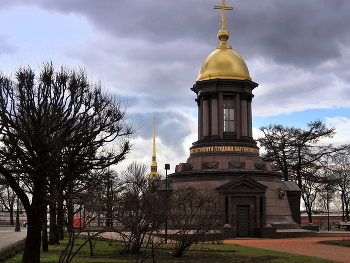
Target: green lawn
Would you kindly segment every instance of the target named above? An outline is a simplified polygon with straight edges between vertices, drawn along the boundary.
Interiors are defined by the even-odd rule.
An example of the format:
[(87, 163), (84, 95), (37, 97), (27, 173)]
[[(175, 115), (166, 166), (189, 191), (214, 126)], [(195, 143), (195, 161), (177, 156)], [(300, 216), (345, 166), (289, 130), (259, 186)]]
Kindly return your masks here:
[[(192, 246), (190, 250), (186, 252), (182, 258), (174, 258), (172, 255), (172, 244), (168, 244), (158, 248), (155, 252), (155, 262), (169, 263), (184, 262), (188, 263), (203, 262), (217, 263), (240, 262), (244, 263), (253, 262), (257, 263), (266, 262), (286, 262), (290, 263), (303, 262), (312, 262), (319, 263), (333, 261), (324, 260), (317, 258), (267, 250), (241, 246), (233, 244), (197, 244)], [(93, 263), (111, 262), (116, 263), (121, 262), (141, 262), (142, 254), (137, 261), (137, 256), (128, 254), (122, 255), (119, 253), (122, 249), (122, 243), (113, 241), (109, 242), (105, 241), (94, 241), (95, 251), (95, 255), (90, 257), (90, 251), (88, 245), (85, 245), (78, 255), (71, 261), (75, 263), (80, 263), (95, 262)], [(65, 246), (65, 241), (62, 245), (49, 247), (50, 252), (42, 252), (40, 261), (46, 263), (51, 262), (57, 262), (61, 252)], [(20, 262), (23, 254), (21, 253), (5, 262)], [(148, 258), (145, 262), (152, 262), (152, 258)], [(83, 240), (79, 239), (77, 243), (82, 244)]]

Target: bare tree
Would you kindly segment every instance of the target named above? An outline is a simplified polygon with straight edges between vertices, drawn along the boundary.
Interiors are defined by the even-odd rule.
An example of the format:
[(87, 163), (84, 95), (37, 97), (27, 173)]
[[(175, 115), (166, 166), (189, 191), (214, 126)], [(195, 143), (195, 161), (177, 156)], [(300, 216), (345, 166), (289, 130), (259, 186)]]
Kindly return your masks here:
[(156, 246), (153, 238), (161, 238), (164, 234), (163, 230), (170, 203), (169, 196), (164, 193), (164, 191), (159, 191), (155, 184), (149, 185), (148, 180), (148, 168), (143, 164), (132, 162), (121, 174), (119, 185), (121, 190), (116, 197), (115, 207), (113, 210), (114, 220), (117, 226), (115, 230), (124, 240), (125, 245), (120, 254), (131, 253), (136, 255), (137, 261), (140, 257), (142, 263), (147, 258), (151, 257), (155, 260), (155, 248), (166, 240), (164, 238), (162, 242), (157, 242)]
[(114, 213), (114, 204), (116, 201), (116, 196), (120, 193), (121, 189), (118, 175), (116, 171), (108, 168), (103, 170), (98, 171), (94, 171), (85, 177), (85, 187), (83, 196), (85, 209), (86, 212), (92, 214), (96, 217), (93, 223), (97, 223), (97, 227), (104, 227), (111, 228), (113, 227)]
[(121, 172), (122, 189), (123, 189), (122, 193), (118, 196), (115, 219), (119, 224), (124, 226), (130, 233), (130, 235), (124, 235), (127, 241), (124, 250), (120, 253), (129, 253), (138, 254), (145, 237), (148, 225), (150, 222), (145, 212), (145, 206), (147, 205), (145, 202), (144, 197), (148, 189), (147, 168), (144, 164), (139, 164), (133, 161), (125, 170)]
[[(28, 67), (19, 69), (15, 75), (16, 79), (12, 80), (8, 77), (0, 74), (0, 140), (3, 146), (0, 150), (0, 172), (6, 179), (11, 187), (20, 198), (27, 213), (28, 229), (25, 249), (22, 261), (28, 263), (40, 261), (40, 237), (42, 225), (46, 215), (46, 211), (48, 192), (48, 182), (58, 174), (54, 171), (59, 170), (62, 177), (63, 186), (73, 181), (77, 176), (90, 169), (100, 169), (122, 161), (130, 149), (129, 136), (133, 133), (133, 129), (125, 123), (125, 113), (119, 100), (102, 92), (100, 83), (94, 85), (90, 84), (83, 70), (68, 70), (62, 67), (57, 73), (51, 63), (44, 63), (39, 76), (35, 75), (34, 71)], [(30, 196), (23, 190), (16, 179), (15, 174), (21, 174), (20, 181), (30, 189)]]
[(170, 214), (170, 220), (172, 228), (178, 231), (177, 243), (176, 244), (174, 256), (177, 257), (181, 257), (194, 242), (200, 241), (201, 236), (202, 237), (210, 231), (217, 229), (219, 216), (222, 212), (222, 208), (218, 199), (219, 197), (191, 188), (177, 190), (172, 196)]
[(324, 188), (327, 177), (325, 177), (326, 169), (327, 168), (315, 166), (308, 169), (303, 169), (303, 181), (301, 191), (302, 189), (302, 196), (308, 218), (309, 223), (312, 223), (312, 214), (317, 200), (323, 197)]
[(343, 221), (349, 221), (349, 200), (350, 200), (349, 196), (350, 190), (350, 145), (344, 145), (342, 150), (336, 153), (332, 158), (330, 168), (334, 177), (335, 184), (337, 185), (340, 192), (342, 206), (343, 214)]
[(259, 145), (267, 151), (263, 154), (263, 158), (267, 161), (273, 162), (278, 170), (282, 172), (286, 181), (293, 179), (296, 179), (299, 186), (301, 188), (302, 180), (302, 170), (311, 166), (323, 158), (337, 150), (331, 145), (324, 145), (318, 144), (322, 138), (332, 138), (335, 134), (335, 128), (328, 128), (320, 121), (318, 120), (307, 124), (308, 128), (307, 130), (293, 127), (284, 127), (281, 125), (271, 125), (267, 127), (261, 127), (260, 130), (264, 133), (264, 137), (258, 139)]
[(1, 181), (0, 179), (0, 202), (3, 206), (9, 213), (10, 217), (10, 224), (13, 225), (14, 225), (14, 206), (16, 198), (16, 196), (12, 190), (9, 186), (7, 182), (7, 181), (2, 179)]
[(260, 146), (264, 148), (266, 152), (263, 155), (264, 160), (271, 162), (275, 165), (277, 171), (281, 171), (285, 181), (291, 180), (295, 180), (302, 191), (302, 197), (308, 212), (310, 222), (312, 222), (311, 213), (311, 208), (313, 203), (316, 198), (315, 186), (322, 182), (317, 178), (319, 169), (324, 165), (324, 161), (331, 155), (340, 150), (340, 148), (336, 148), (331, 145), (324, 145), (320, 143), (321, 139), (334, 137), (335, 132), (335, 128), (327, 128), (323, 122), (318, 120), (307, 124), (308, 129), (304, 130), (299, 128), (291, 127), (284, 127), (281, 125), (271, 125), (267, 127), (261, 127), (260, 129), (264, 134), (265, 137), (258, 139)]

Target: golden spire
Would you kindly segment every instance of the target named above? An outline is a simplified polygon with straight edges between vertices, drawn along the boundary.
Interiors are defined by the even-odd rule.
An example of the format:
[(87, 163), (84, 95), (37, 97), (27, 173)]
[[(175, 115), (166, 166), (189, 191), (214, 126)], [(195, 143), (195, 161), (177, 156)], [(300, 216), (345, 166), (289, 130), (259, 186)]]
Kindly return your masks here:
[[(155, 115), (154, 113), (154, 117), (153, 130), (153, 150), (152, 161), (154, 161), (156, 162), (156, 152), (155, 137)], [(154, 157), (154, 160), (153, 159)]]
[(151, 171), (149, 175), (149, 181), (151, 185), (154, 180), (159, 180), (159, 175), (157, 171), (156, 153), (155, 138), (155, 114), (154, 114), (153, 131), (153, 152), (152, 156)]

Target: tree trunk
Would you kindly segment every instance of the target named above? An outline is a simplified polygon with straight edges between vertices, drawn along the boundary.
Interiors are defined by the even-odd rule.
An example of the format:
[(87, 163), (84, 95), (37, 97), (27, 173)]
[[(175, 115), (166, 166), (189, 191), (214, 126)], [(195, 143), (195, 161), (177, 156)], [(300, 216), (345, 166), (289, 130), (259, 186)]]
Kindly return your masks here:
[(57, 223), (57, 207), (55, 203), (53, 202), (51, 202), (49, 207), (50, 215), (50, 225), (49, 240), (49, 244), (51, 245), (55, 244), (59, 244), (59, 233)]
[(13, 208), (11, 209), (9, 209), (10, 219), (10, 224), (13, 225), (14, 225), (14, 212)]
[(25, 263), (36, 263), (40, 262), (40, 256), (41, 234), (42, 226), (44, 219), (45, 207), (39, 207), (35, 208), (32, 208), (30, 212), (27, 211), (27, 217), (28, 225), (26, 242), (22, 262)]
[(73, 196), (72, 191), (73, 193), (73, 186), (71, 181), (68, 185), (68, 193), (66, 202), (67, 206), (67, 208), (68, 216), (67, 214), (68, 219), (67, 226), (69, 229), (73, 229), (74, 225), (73, 226), (74, 215), (74, 211)]
[(176, 257), (182, 257), (182, 256), (187, 249), (192, 245), (192, 242), (184, 242), (186, 243), (182, 243), (176, 252), (173, 256)]
[(344, 195), (343, 190), (341, 194), (342, 209), (342, 219), (343, 223), (345, 219), (345, 212), (344, 199)]
[(44, 252), (48, 252), (49, 248), (48, 250), (48, 238), (47, 233), (48, 235), (47, 230), (47, 224), (46, 220), (47, 222), (46, 216), (43, 221), (42, 228), (42, 251)]
[(26, 240), (24, 252), (22, 260), (23, 263), (40, 263), (40, 256), (41, 234), (43, 222), (46, 217), (47, 207), (47, 200), (46, 189), (47, 183), (45, 173), (44, 171), (38, 171), (37, 178), (34, 182), (33, 195), (32, 199), (32, 203), (28, 208), (26, 206), (28, 227)]
[(304, 199), (305, 209), (306, 207), (306, 212), (308, 216), (308, 219), (309, 223), (313, 223), (312, 218), (312, 211), (311, 207), (309, 207), (305, 201)]
[(63, 240), (64, 238), (64, 230), (65, 220), (64, 215), (65, 217), (63, 202), (63, 192), (60, 188), (59, 193), (60, 193), (58, 197), (57, 214), (57, 225), (59, 236), (59, 240)]

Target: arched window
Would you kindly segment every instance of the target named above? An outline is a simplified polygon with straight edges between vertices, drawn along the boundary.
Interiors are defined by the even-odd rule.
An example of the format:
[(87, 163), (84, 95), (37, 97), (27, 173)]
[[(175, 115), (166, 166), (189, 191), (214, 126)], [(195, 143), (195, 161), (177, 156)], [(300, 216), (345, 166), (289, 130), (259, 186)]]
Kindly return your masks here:
[(224, 132), (234, 132), (234, 97), (226, 97), (226, 95), (223, 99), (223, 103), (224, 121)]

